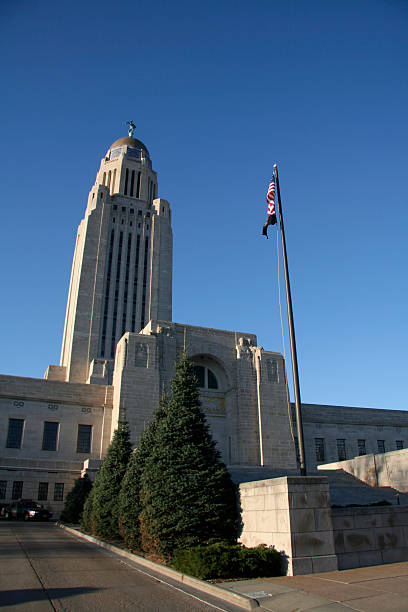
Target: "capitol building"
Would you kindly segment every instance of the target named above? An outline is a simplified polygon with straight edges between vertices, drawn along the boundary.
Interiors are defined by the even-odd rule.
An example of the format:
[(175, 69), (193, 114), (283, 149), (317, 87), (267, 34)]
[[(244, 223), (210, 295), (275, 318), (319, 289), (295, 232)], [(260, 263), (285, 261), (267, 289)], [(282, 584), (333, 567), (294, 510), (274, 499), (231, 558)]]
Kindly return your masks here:
[[(172, 213), (170, 203), (159, 196), (158, 179), (147, 146), (134, 137), (132, 126), (127, 137), (119, 138), (106, 151), (89, 194), (84, 215), (77, 232), (67, 303), (60, 365), (49, 365), (43, 379), (0, 375), (0, 504), (23, 497), (36, 500), (58, 515), (75, 479), (86, 473), (93, 478), (106, 452), (121, 415), (125, 414), (130, 426), (132, 444), (136, 446), (141, 433), (146, 427), (163, 391), (168, 390), (179, 352), (186, 350), (195, 367), (203, 410), (224, 462), (237, 482), (298, 473), (296, 426), (288, 400), (285, 364), (281, 353), (262, 349), (253, 333), (199, 327), (172, 321)], [(303, 404), (303, 421), (307, 465), (310, 473), (316, 473), (317, 465), (365, 454), (391, 451), (408, 446), (408, 413), (403, 411)]]

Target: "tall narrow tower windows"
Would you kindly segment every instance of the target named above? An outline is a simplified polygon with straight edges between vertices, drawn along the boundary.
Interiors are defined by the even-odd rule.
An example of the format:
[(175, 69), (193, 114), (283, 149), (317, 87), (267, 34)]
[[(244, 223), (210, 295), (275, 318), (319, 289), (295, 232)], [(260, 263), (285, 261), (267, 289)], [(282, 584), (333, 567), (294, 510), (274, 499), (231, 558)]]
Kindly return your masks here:
[(126, 168), (125, 173), (125, 180), (124, 191), (124, 195), (128, 195), (128, 188), (129, 172), (128, 168)]
[(134, 274), (133, 289), (132, 308), (131, 331), (135, 332), (136, 309), (137, 301), (138, 276), (139, 259), (140, 247), (140, 236), (138, 233), (137, 239), (136, 250), (135, 265)]
[(104, 172), (103, 175), (103, 185), (106, 185), (106, 172)]
[(130, 196), (133, 197), (134, 195), (134, 186), (135, 174), (135, 170), (132, 170), (131, 175), (130, 193)]
[(130, 232), (128, 236), (127, 253), (126, 259), (125, 280), (124, 295), (123, 300), (122, 323), (122, 328), (121, 337), (125, 333), (126, 329), (127, 307), (128, 301), (128, 285), (129, 281), (130, 259), (132, 239), (132, 235)]
[(110, 191), (111, 179), (111, 171), (109, 171), (108, 175), (108, 179), (107, 186)]
[(116, 273), (115, 284), (115, 288), (114, 307), (112, 325), (111, 348), (111, 358), (114, 358), (116, 345), (116, 330), (117, 316), (119, 297), (120, 274), (121, 268), (122, 251), (123, 241), (123, 233), (121, 230), (119, 240), (119, 245), (117, 257)]
[(140, 198), (141, 179), (141, 172), (138, 172), (137, 184), (136, 197), (136, 198)]
[(111, 189), (111, 193), (113, 194), (115, 190), (116, 178), (116, 171), (117, 173), (116, 167), (113, 172), (113, 175)]
[(143, 329), (145, 325), (145, 309), (146, 303), (147, 281), (147, 273), (148, 255), (148, 251), (149, 241), (147, 237), (145, 239), (144, 261), (143, 270), (143, 290), (142, 294), (141, 315), (141, 329)]
[(108, 259), (108, 266), (106, 284), (105, 294), (104, 309), (102, 331), (100, 352), (102, 357), (106, 356), (105, 355), (105, 350), (106, 332), (108, 316), (109, 299), (110, 291), (110, 285), (112, 269), (113, 246), (114, 244), (114, 231), (112, 228), (111, 232), (109, 248)]

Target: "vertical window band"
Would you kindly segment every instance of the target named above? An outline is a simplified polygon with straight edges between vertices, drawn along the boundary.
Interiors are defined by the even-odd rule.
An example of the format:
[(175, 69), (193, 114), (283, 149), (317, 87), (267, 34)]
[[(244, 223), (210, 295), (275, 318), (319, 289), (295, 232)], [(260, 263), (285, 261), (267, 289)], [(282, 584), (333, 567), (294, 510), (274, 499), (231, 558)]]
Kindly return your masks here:
[(145, 315), (146, 305), (147, 283), (147, 274), (148, 256), (148, 252), (149, 242), (146, 236), (145, 241), (144, 257), (143, 276), (143, 290), (142, 294), (141, 317), (141, 329), (143, 329), (145, 325)]
[(133, 287), (132, 306), (131, 332), (135, 332), (136, 316), (137, 297), (138, 281), (139, 256), (140, 252), (140, 236), (139, 233), (137, 236), (136, 251)]

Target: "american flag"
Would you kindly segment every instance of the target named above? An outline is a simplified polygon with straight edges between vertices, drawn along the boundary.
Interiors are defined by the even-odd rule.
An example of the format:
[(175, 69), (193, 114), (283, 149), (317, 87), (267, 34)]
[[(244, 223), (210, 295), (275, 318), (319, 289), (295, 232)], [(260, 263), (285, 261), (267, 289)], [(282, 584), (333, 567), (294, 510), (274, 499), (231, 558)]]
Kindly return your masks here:
[(263, 226), (262, 235), (268, 237), (267, 233), (267, 229), (269, 225), (273, 225), (277, 223), (276, 213), (275, 208), (275, 179), (274, 175), (273, 175), (270, 183), (268, 189), (266, 198), (268, 206), (267, 211), (267, 220)]

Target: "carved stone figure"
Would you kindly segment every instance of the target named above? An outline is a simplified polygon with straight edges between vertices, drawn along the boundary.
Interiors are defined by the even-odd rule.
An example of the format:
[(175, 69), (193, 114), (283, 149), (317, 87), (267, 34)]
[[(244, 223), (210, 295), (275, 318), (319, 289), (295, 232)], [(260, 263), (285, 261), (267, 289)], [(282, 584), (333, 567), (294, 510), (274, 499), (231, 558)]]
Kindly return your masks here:
[(127, 121), (126, 124), (129, 125), (128, 133), (128, 137), (131, 138), (133, 138), (133, 133), (136, 128), (136, 126), (132, 120), (131, 121)]

